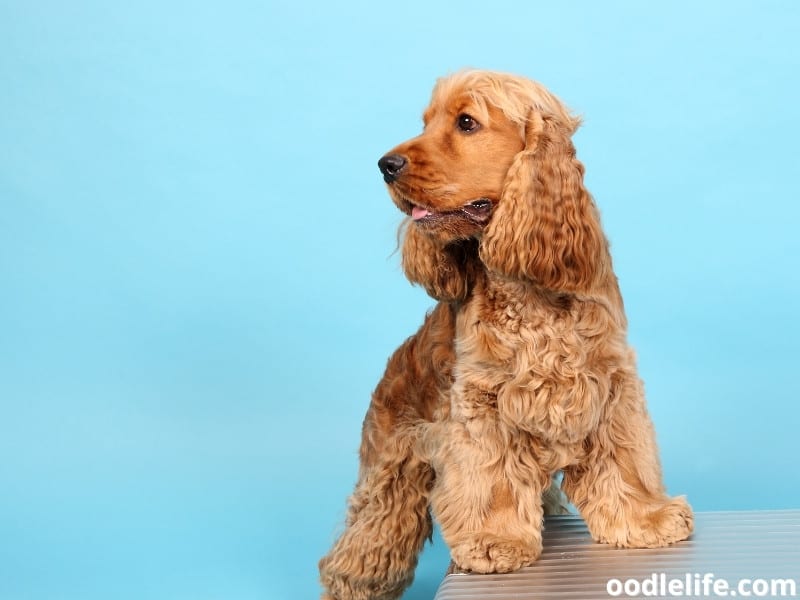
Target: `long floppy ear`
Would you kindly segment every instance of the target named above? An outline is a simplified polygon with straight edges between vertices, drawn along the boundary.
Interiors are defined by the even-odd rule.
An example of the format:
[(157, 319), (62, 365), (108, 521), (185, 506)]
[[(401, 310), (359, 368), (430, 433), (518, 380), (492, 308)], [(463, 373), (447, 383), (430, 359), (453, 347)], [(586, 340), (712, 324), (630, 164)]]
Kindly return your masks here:
[(483, 235), (480, 246), (480, 257), (487, 268), (510, 278), (528, 280), (551, 289), (573, 292), (588, 292), (602, 275), (608, 256), (607, 242), (601, 229), (597, 209), (583, 184), (583, 165), (576, 159), (574, 147), (570, 138), (573, 128), (553, 117), (532, 111), (526, 124), (526, 147), (515, 157), (507, 175), (500, 201)]
[(477, 258), (476, 242), (468, 240), (442, 245), (421, 231), (412, 223), (406, 223), (402, 250), (402, 265), (405, 275), (411, 282), (422, 285), (430, 296), (437, 300), (450, 302), (464, 300), (473, 284)]

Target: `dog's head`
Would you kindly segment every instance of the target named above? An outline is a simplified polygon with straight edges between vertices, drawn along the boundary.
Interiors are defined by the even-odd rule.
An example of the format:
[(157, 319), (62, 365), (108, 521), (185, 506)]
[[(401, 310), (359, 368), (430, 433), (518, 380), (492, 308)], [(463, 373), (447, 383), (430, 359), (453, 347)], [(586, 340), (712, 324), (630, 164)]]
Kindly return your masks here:
[(441, 300), (461, 300), (467, 295), (477, 269), (485, 268), (509, 278), (519, 279), (562, 291), (587, 290), (597, 277), (598, 262), (607, 249), (594, 204), (583, 186), (583, 166), (576, 159), (571, 137), (580, 123), (559, 100), (538, 83), (511, 75), (481, 71), (464, 71), (438, 81), (424, 116), (423, 133), (389, 151), (378, 163), (394, 203), (409, 216), (403, 244), (403, 267), (410, 281), (422, 284), (431, 296)]

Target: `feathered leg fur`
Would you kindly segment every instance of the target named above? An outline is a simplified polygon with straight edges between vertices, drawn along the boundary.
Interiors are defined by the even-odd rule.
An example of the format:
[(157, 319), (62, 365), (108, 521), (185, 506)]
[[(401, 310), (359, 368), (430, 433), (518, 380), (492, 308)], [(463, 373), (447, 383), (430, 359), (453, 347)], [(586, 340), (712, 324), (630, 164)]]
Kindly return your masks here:
[(418, 453), (419, 435), (426, 425), (441, 416), (438, 411), (450, 408), (440, 397), (452, 384), (451, 373), (453, 362), (453, 309), (441, 303), (427, 318), (419, 332), (403, 344), (390, 359), (384, 376), (376, 389), (363, 426), (359, 479), (350, 501), (345, 531), (319, 565), (325, 600), (391, 600), (399, 597), (412, 580), (419, 552), (431, 532), (429, 496), (434, 477), (433, 468)]
[(320, 561), (321, 580), (327, 593), (322, 596), (326, 600), (391, 600), (399, 597), (412, 580), (417, 558), (426, 538), (430, 536), (431, 526), (427, 495), (432, 476), (431, 467), (398, 454), (398, 461), (382, 462), (363, 470), (350, 501), (345, 531), (335, 544), (327, 556)]
[(536, 561), (542, 550), (541, 528), (543, 516), (542, 495), (550, 480), (550, 475), (539, 467), (532, 455), (527, 435), (507, 436), (497, 422), (482, 419), (462, 420), (457, 418), (441, 425), (442, 430), (435, 432), (438, 440), (448, 440), (437, 449), (434, 460), (438, 478), (431, 497), (432, 510), (441, 527), (443, 536), (451, 550), (452, 559), (460, 570), (479, 572), (509, 572)]
[(615, 382), (614, 410), (609, 421), (600, 426), (587, 440), (588, 456), (580, 464), (565, 469), (563, 487), (573, 504), (578, 508), (593, 536), (597, 541), (621, 547), (661, 547), (687, 538), (693, 530), (693, 513), (683, 497), (670, 498), (665, 493), (655, 439), (654, 428), (646, 410), (642, 385), (635, 373), (631, 356), (631, 368)]

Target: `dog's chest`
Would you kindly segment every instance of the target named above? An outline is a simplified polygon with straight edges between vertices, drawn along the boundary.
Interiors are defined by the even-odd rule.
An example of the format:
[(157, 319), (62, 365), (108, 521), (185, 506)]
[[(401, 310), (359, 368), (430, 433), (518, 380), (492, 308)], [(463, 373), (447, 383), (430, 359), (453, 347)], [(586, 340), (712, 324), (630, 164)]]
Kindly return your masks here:
[(511, 377), (521, 368), (546, 376), (548, 372), (558, 372), (581, 357), (581, 350), (598, 333), (598, 329), (587, 322), (582, 305), (567, 297), (533, 292), (512, 284), (501, 287), (484, 289), (484, 293), (474, 296), (462, 309), (457, 319), (456, 340), (457, 364), (461, 367), (495, 372), (498, 383)]

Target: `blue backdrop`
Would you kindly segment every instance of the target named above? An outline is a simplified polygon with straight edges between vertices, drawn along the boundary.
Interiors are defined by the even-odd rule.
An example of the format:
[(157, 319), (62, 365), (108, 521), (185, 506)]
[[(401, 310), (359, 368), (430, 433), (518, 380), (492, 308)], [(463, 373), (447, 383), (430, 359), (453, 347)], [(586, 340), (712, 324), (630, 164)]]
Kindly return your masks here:
[[(361, 419), (390, 352), (417, 328), (431, 300), (403, 279), (394, 250), (398, 212), (389, 201), (375, 163), (385, 150), (420, 131), (420, 115), (436, 77), (465, 66), (511, 71), (539, 79), (586, 118), (575, 140), (610, 238), (660, 444), (669, 491), (687, 494), (697, 510), (799, 507), (798, 308), (798, 96), (800, 4), (793, 2), (460, 2), (457, 6), (412, 0), (401, 3), (181, 2), (142, 0), (135, 2), (0, 0), (0, 597), (4, 600), (228, 600), (312, 598), (318, 593), (316, 563), (335, 537), (356, 472)], [(424, 555), (409, 599), (430, 598), (447, 565), (447, 551), (438, 537)]]

